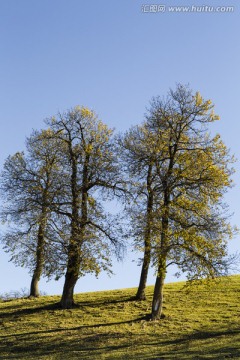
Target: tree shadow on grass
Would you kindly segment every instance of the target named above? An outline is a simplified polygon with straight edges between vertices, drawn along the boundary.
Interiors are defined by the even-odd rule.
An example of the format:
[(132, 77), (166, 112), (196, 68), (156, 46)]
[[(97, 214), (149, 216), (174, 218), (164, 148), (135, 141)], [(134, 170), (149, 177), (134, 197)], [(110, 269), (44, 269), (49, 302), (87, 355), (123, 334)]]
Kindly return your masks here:
[[(41, 358), (44, 356), (51, 358), (51, 354), (56, 359), (88, 359), (97, 358), (101, 359), (103, 354), (110, 353), (121, 350), (122, 351), (127, 351), (131, 346), (130, 344), (114, 345), (99, 345), (97, 340), (88, 339), (85, 343), (76, 339), (72, 340), (65, 340), (63, 337), (61, 340), (55, 341), (53, 340), (47, 344), (42, 345), (41, 341), (32, 343), (32, 344), (22, 342), (17, 345), (13, 344), (8, 354), (4, 359), (22, 359), (27, 360), (28, 358), (32, 359), (31, 355), (34, 355), (36, 359)], [(109, 335), (105, 334), (101, 334), (101, 341), (107, 343)]]
[(125, 321), (114, 322), (100, 323), (89, 325), (82, 325), (74, 327), (60, 328), (56, 328), (47, 330), (43, 330), (28, 332), (14, 334), (8, 335), (4, 335), (0, 336), (1, 341), (5, 338), (9, 339), (10, 337), (19, 338), (26, 336), (35, 335), (40, 335), (57, 333), (73, 331), (79, 331), (83, 329), (88, 329), (104, 327), (109, 327), (117, 325), (134, 324), (132, 323), (138, 322), (144, 319), (146, 317), (139, 317), (137, 318)]
[[(134, 319), (130, 321), (119, 322), (81, 326), (69, 328), (55, 329), (44, 331), (27, 332), (4, 337), (6, 338), (0, 336), (0, 353), (7, 353), (7, 356), (3, 359), (32, 359), (33, 354), (36, 359), (48, 356), (54, 356), (54, 359), (92, 359), (93, 355), (98, 359), (104, 354), (121, 350), (126, 351), (132, 346), (126, 340), (126, 334), (110, 329), (103, 333), (97, 329), (101, 327), (109, 327), (128, 323), (138, 321), (138, 319)], [(73, 338), (69, 338), (68, 335), (72, 337), (71, 331), (78, 331), (79, 333), (75, 333)], [(82, 329), (90, 329), (90, 331), (80, 333)], [(109, 341), (116, 343), (114, 344), (109, 344)], [(95, 328), (94, 332), (91, 331), (91, 328)]]
[(75, 305), (79, 307), (84, 306), (98, 307), (102, 305), (114, 304), (132, 302), (137, 301), (135, 302), (139, 303), (135, 296), (131, 296), (127, 297), (124, 298), (119, 296), (119, 298), (115, 299), (106, 299), (103, 301), (96, 301), (95, 299), (81, 302), (77, 302)]
[[(63, 310), (61, 311), (71, 310), (79, 308), (80, 309), (84, 309), (84, 307), (90, 306), (93, 308), (97, 308), (102, 305), (107, 306), (111, 304), (124, 303), (131, 302), (136, 300), (135, 297), (127, 297), (129, 298), (121, 299), (107, 299), (104, 301), (100, 301), (98, 302), (95, 300), (84, 302), (80, 302), (74, 303), (73, 307), (69, 309), (63, 309), (60, 304), (60, 302), (49, 304), (42, 306), (35, 306), (27, 308), (22, 308), (23, 305), (21, 304), (10, 306), (7, 309), (7, 313), (6, 310), (0, 312), (0, 318), (6, 318), (4, 319), (15, 317), (36, 314), (43, 312), (41, 311), (46, 311)], [(18, 308), (17, 310), (13, 311), (11, 311), (15, 309)], [(32, 306), (32, 303), (30, 303), (30, 306)]]
[[(7, 336), (5, 349), (10, 348), (6, 359), (30, 359), (33, 354), (37, 358), (44, 356), (53, 355), (55, 359), (63, 359), (67, 358), (76, 359), (101, 359), (103, 355), (107, 353), (110, 355), (107, 359), (120, 359), (124, 358), (128, 359), (151, 360), (164, 360), (177, 359), (181, 360), (190, 359), (213, 359), (217, 360), (228, 359), (240, 359), (240, 350), (234, 338), (240, 334), (240, 329), (220, 331), (201, 331), (175, 339), (170, 340), (158, 338), (158, 341), (150, 341), (146, 343), (142, 343), (140, 339), (135, 339), (129, 340), (124, 332), (118, 332), (118, 328), (103, 333), (97, 330), (100, 327), (124, 324), (141, 320), (140, 318), (134, 320), (102, 324), (86, 325), (76, 327), (43, 331), (39, 331), (12, 335), (12, 339)], [(72, 339), (65, 336), (70, 331), (80, 331), (79, 335), (76, 333)], [(228, 335), (232, 341), (228, 344), (221, 344), (218, 339), (224, 338), (227, 342)], [(209, 343), (205, 344), (203, 340), (212, 340), (211, 348), (206, 347)], [(82, 329), (90, 329), (95, 328), (95, 332), (81, 332)], [(135, 358), (132, 352), (136, 350), (139, 346), (139, 350)], [(196, 341), (197, 349), (195, 347), (194, 341)], [(3, 346), (3, 338), (0, 342)], [(199, 353), (197, 348), (202, 350)], [(142, 347), (145, 351), (140, 351)], [(203, 343), (199, 343), (202, 339)]]
[(8, 312), (5, 310), (1, 312), (0, 311), (0, 316), (3, 320), (4, 317), (5, 319), (15, 317), (27, 315), (40, 313), (40, 312), (48, 310), (55, 310), (60, 309), (60, 305), (57, 303), (53, 303), (55, 304), (49, 304), (44, 306), (24, 308), (18, 309), (14, 311), (10, 311), (17, 308), (16, 307), (20, 308), (23, 305), (16, 305), (18, 306), (13, 305), (12, 307), (8, 307), (7, 310)]
[[(35, 354), (36, 358), (49, 355), (53, 355), (57, 359), (71, 358), (74, 359), (101, 359), (104, 354), (109, 354), (108, 359), (122, 359), (157, 360), (165, 360), (176, 359), (183, 360), (190, 359), (197, 360), (210, 358), (215, 360), (232, 359), (240, 359), (240, 349), (236, 344), (218, 345), (217, 339), (229, 335), (234, 342), (234, 336), (239, 334), (240, 330), (215, 332), (211, 331), (205, 332), (197, 332), (189, 336), (185, 336), (181, 338), (173, 340), (168, 340), (160, 339), (156, 342), (149, 342), (145, 344), (140, 343), (140, 340), (133, 343), (126, 339), (124, 333), (113, 332), (103, 333), (85, 334), (81, 339), (77, 337), (73, 339), (66, 339), (64, 336), (57, 339), (52, 339), (47, 343), (42, 344), (41, 337), (36, 339), (31, 343), (27, 343), (24, 338), (19, 340), (17, 345), (13, 343), (8, 359), (28, 359), (28, 354)], [(206, 348), (204, 343), (200, 345), (201, 351), (189, 348), (189, 342), (196, 340), (208, 340), (210, 339), (214, 340), (210, 349)], [(137, 347), (143, 346), (144, 351), (135, 353)], [(103, 326), (101, 323), (95, 326)], [(85, 328), (89, 328), (92, 326), (87, 326)], [(111, 344), (107, 343), (111, 340)], [(116, 344), (113, 343), (116, 339)]]
[[(175, 353), (174, 358), (179, 359), (209, 359), (209, 358), (217, 360), (228, 359), (240, 359), (240, 347), (237, 343), (240, 339), (235, 341), (233, 337), (240, 335), (240, 329), (217, 331), (197, 331), (189, 335), (184, 336), (178, 339), (168, 340), (159, 342), (149, 343), (145, 345), (150, 346), (174, 346), (176, 350), (173, 352)], [(194, 341), (203, 341), (201, 344), (201, 353), (197, 350), (190, 350), (188, 345), (192, 344), (194, 347)], [(231, 343), (223, 345), (217, 341), (223, 339), (227, 340), (227, 337), (230, 337)], [(205, 347), (204, 340), (212, 340), (211, 349)], [(164, 360), (165, 358), (161, 356), (164, 354), (160, 353), (158, 355), (150, 360), (159, 359)], [(168, 356), (166, 359), (170, 359)]]

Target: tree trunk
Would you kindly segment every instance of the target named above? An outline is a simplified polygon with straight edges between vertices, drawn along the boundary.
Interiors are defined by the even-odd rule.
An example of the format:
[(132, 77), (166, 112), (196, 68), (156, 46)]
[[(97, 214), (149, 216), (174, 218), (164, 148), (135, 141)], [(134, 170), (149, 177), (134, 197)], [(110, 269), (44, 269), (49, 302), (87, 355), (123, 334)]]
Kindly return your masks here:
[(160, 268), (159, 266), (159, 271), (157, 276), (155, 285), (153, 298), (152, 305), (152, 310), (151, 319), (154, 320), (158, 320), (161, 318), (163, 305), (163, 294), (164, 282), (166, 274), (166, 269), (161, 266)]
[[(163, 291), (164, 283), (166, 275), (166, 270), (167, 254), (166, 247), (168, 239), (167, 233), (168, 231), (168, 222), (169, 222), (168, 218), (169, 210), (166, 206), (164, 214), (162, 218), (161, 244), (161, 247), (158, 260), (158, 271), (155, 285), (153, 298), (152, 305), (152, 312), (151, 316), (152, 320), (158, 320), (161, 318), (163, 305)], [(164, 203), (167, 204), (167, 201)]]
[[(88, 215), (87, 212), (88, 190), (88, 169), (89, 155), (87, 154), (85, 158), (83, 169), (82, 181), (81, 198), (81, 209), (79, 209), (79, 202), (78, 177), (77, 159), (71, 147), (70, 152), (72, 164), (71, 184), (72, 200), (72, 210), (71, 233), (71, 238), (68, 250), (68, 260), (67, 271), (65, 277), (65, 281), (62, 296), (60, 303), (62, 308), (65, 309), (72, 308), (74, 304), (74, 300), (73, 298), (74, 292), (74, 288), (77, 282), (79, 276), (79, 272), (81, 263), (81, 255), (80, 257), (82, 243), (84, 238), (84, 229), (86, 225)], [(79, 216), (79, 210), (81, 210), (81, 216)]]
[(44, 235), (46, 223), (46, 216), (45, 214), (46, 210), (44, 209), (42, 213), (42, 217), (41, 222), (39, 226), (38, 233), (38, 240), (36, 254), (36, 263), (34, 271), (32, 278), (30, 289), (30, 297), (39, 297), (40, 295), (39, 288), (39, 284), (40, 278), (42, 274), (44, 262)]
[(70, 271), (66, 273), (64, 286), (62, 296), (60, 303), (62, 308), (64, 309), (68, 309), (73, 307), (74, 303), (73, 295), (74, 293), (74, 288), (77, 282), (78, 278), (78, 276), (72, 271)]
[(153, 194), (151, 186), (152, 182), (152, 164), (150, 164), (148, 169), (147, 184), (148, 195), (147, 206), (147, 218), (144, 239), (144, 256), (141, 273), (139, 285), (136, 296), (136, 300), (145, 300), (146, 298), (145, 292), (150, 261), (151, 253), (151, 224), (152, 218), (153, 198)]
[(30, 289), (30, 297), (38, 297), (40, 296), (39, 287), (39, 281), (40, 279), (34, 271), (34, 273), (32, 277)]
[(155, 285), (153, 298), (152, 305), (152, 312), (151, 316), (152, 320), (158, 320), (161, 318), (163, 305), (163, 291), (164, 283), (166, 275), (166, 266), (167, 256), (166, 245), (167, 241), (168, 221), (168, 207), (167, 209), (166, 207), (164, 216), (162, 218), (161, 244), (161, 247), (158, 259), (158, 271)]
[(143, 264), (142, 267), (140, 280), (139, 285), (136, 296), (136, 300), (145, 300), (146, 298), (145, 291), (147, 280), (148, 273), (150, 261), (150, 250), (149, 248), (145, 248)]
[(73, 224), (72, 223), (73, 228), (73, 232), (71, 241), (68, 248), (68, 260), (67, 269), (65, 277), (65, 281), (63, 289), (62, 297), (60, 303), (62, 308), (65, 309), (72, 308), (74, 304), (74, 300), (73, 298), (74, 292), (74, 288), (77, 282), (79, 276), (80, 262), (80, 251), (79, 246), (74, 239), (77, 239), (77, 233), (75, 233), (76, 228), (75, 228)]

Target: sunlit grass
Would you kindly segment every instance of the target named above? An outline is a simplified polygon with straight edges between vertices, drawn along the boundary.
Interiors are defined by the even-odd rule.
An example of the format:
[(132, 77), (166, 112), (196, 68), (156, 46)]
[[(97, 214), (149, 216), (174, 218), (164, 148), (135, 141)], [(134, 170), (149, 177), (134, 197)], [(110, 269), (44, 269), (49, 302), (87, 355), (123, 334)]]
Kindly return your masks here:
[(165, 294), (164, 319), (157, 322), (147, 321), (145, 317), (151, 310), (151, 302), (153, 287), (147, 287), (147, 300), (143, 302), (138, 302), (134, 300), (136, 289), (127, 289), (111, 291), (87, 293), (76, 295), (76, 308), (68, 310), (62, 310), (58, 308), (59, 296), (44, 296), (36, 300), (22, 299), (0, 302), (0, 359), (130, 359), (225, 359), (229, 358), (240, 359), (240, 276), (232, 276), (210, 287), (202, 286), (194, 288), (189, 292), (183, 289), (184, 283), (167, 284), (165, 288)]

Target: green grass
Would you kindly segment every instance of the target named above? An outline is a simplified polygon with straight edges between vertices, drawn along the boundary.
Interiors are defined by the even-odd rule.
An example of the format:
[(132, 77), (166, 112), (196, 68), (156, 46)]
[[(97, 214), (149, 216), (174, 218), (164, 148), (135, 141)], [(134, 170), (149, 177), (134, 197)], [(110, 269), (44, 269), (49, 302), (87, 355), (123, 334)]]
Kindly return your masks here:
[(50, 359), (89, 359), (93, 360), (104, 359), (209, 359), (240, 359), (240, 275), (226, 278), (218, 284), (214, 284), (210, 287), (202, 286), (194, 288), (189, 293), (183, 289), (184, 283), (166, 284), (165, 289), (164, 319), (154, 322), (145, 320), (145, 316), (150, 313), (153, 287), (147, 287), (147, 301), (139, 302), (132, 300), (137, 289), (128, 289), (80, 294), (75, 296), (77, 306), (70, 310), (61, 310), (56, 305), (60, 299), (56, 296), (45, 296), (35, 300), (27, 299), (20, 299), (0, 302), (0, 359)]

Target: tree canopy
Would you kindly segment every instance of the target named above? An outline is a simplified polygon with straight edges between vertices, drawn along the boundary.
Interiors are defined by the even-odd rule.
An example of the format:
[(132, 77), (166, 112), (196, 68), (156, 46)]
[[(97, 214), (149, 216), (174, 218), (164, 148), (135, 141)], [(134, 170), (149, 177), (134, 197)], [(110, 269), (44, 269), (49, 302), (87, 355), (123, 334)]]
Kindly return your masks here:
[(161, 317), (164, 281), (168, 266), (175, 264), (192, 279), (223, 274), (227, 269), (226, 257), (227, 253), (226, 241), (232, 237), (234, 231), (229, 224), (225, 206), (222, 201), (224, 193), (231, 185), (231, 175), (233, 170), (229, 167), (234, 161), (219, 135), (211, 136), (208, 130), (208, 124), (219, 119), (214, 113), (214, 107), (210, 100), (204, 100), (199, 93), (194, 94), (186, 87), (179, 85), (175, 91), (171, 90), (166, 98), (157, 97), (153, 99), (145, 121), (141, 126), (136, 126), (126, 133), (123, 143), (131, 176), (136, 180), (133, 185), (137, 196), (137, 206), (133, 205), (130, 209), (134, 215), (132, 219), (132, 225), (137, 243), (141, 240), (145, 251), (144, 255), (142, 273), (147, 270), (151, 256), (157, 275), (153, 300), (152, 319)]
[[(199, 92), (195, 93), (187, 86), (177, 85), (176, 90), (170, 90), (166, 97), (154, 97), (142, 123), (129, 129), (125, 134), (115, 137), (113, 131), (99, 119), (95, 112), (80, 105), (45, 121), (47, 128), (40, 131), (34, 131), (26, 141), (26, 151), (7, 157), (1, 175), (1, 191), (4, 204), (1, 210), (1, 218), (7, 226), (1, 240), (17, 265), (26, 266), (32, 274), (31, 296), (39, 296), (38, 283), (42, 275), (58, 278), (65, 274), (65, 279), (60, 306), (67, 309), (74, 305), (74, 288), (79, 278), (87, 273), (99, 274), (103, 270), (111, 273), (112, 254), (121, 259), (125, 237), (133, 239), (135, 248), (143, 252), (141, 275), (136, 299), (144, 300), (149, 266), (153, 266), (156, 272), (156, 280), (153, 297), (151, 319), (159, 319), (162, 313), (164, 284), (167, 270), (173, 264), (177, 265), (179, 270), (186, 274), (189, 281), (227, 274), (229, 263), (227, 244), (236, 231), (230, 224), (228, 208), (224, 202), (224, 195), (231, 186), (234, 160), (219, 134), (211, 135), (209, 128), (211, 123), (219, 119), (210, 100), (204, 100)], [(124, 211), (115, 215), (110, 212), (107, 203), (117, 199), (124, 200)], [(123, 221), (123, 216), (128, 223), (126, 228)]]

